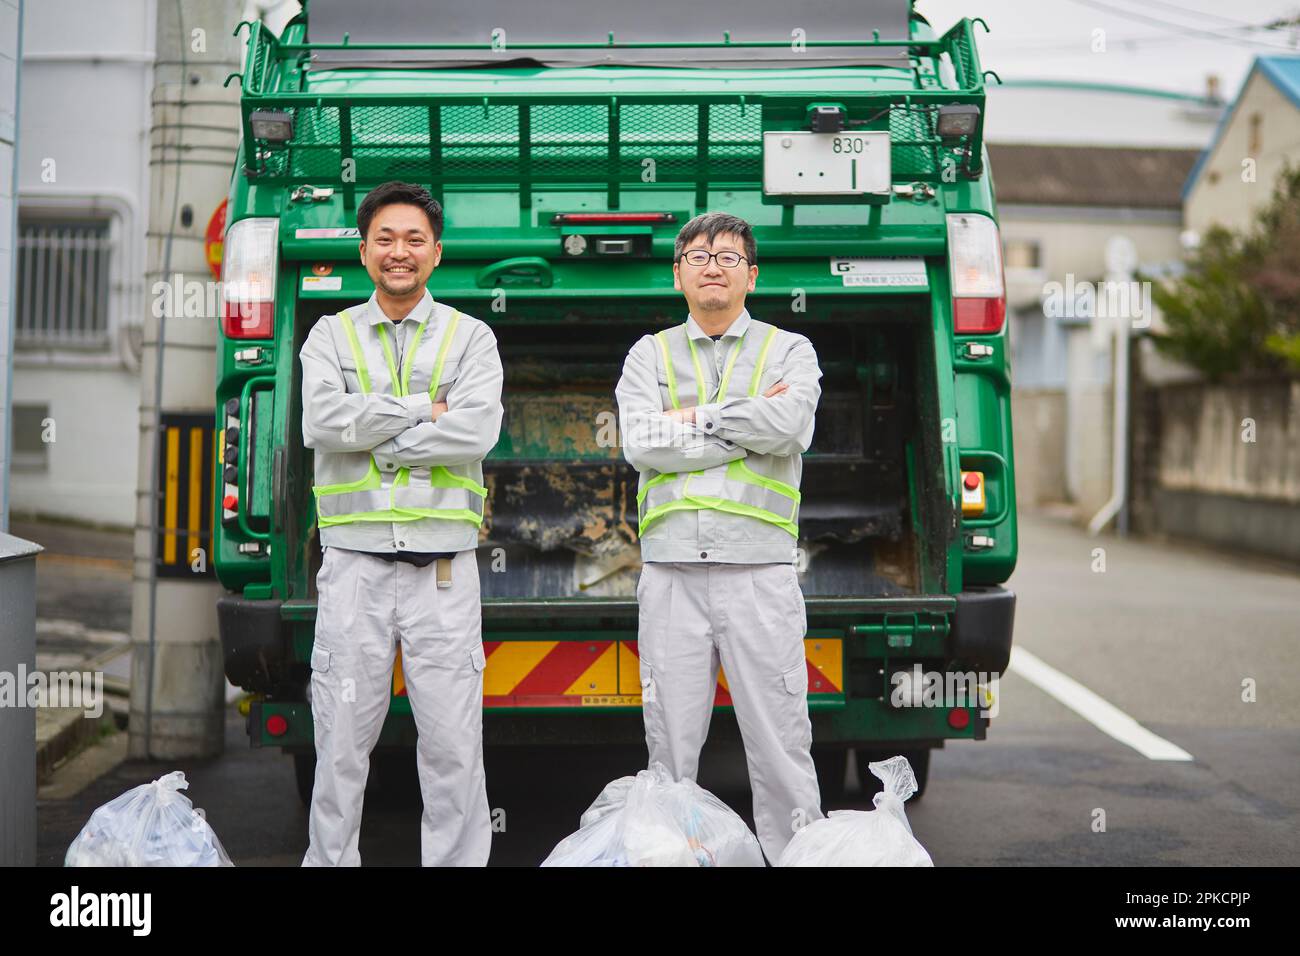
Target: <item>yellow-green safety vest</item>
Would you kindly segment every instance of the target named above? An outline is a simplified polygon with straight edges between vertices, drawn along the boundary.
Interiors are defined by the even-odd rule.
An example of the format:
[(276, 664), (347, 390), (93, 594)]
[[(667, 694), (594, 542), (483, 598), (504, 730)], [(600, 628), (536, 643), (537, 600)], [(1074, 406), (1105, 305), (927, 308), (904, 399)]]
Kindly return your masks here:
[[(385, 487), (375, 457), (370, 453), (368, 473), (354, 481), (313, 486), (319, 528), (359, 522), (403, 522), (429, 518), (471, 522), (477, 527), (482, 524), (487, 488), (472, 479), (453, 474), (444, 466), (431, 466), (428, 483), (411, 484), (411, 467), (403, 466), (395, 473), (391, 485)], [(380, 323), (377, 328), (392, 382), (399, 397), (407, 395), (413, 358), (428, 321), (428, 317), (417, 328), (406, 350), (401, 375), (397, 369), (387, 321)], [(355, 361), (361, 392), (368, 394), (372, 391), (368, 368), (353, 320), (347, 309), (337, 313)], [(454, 310), (439, 346), (429, 389), (430, 398), (435, 400), (447, 354), (460, 319), (460, 313)]]
[[(743, 458), (731, 462), (691, 472), (662, 473), (646, 481), (637, 494), (640, 536), (660, 518), (675, 511), (712, 509), (758, 519), (778, 526), (797, 539), (800, 489), (773, 477), (751, 467)], [(666, 373), (668, 396), (673, 408), (682, 408), (678, 395), (679, 371), (688, 384), (693, 373), (698, 406), (708, 404), (706, 384), (695, 345), (684, 324), (655, 334)], [(719, 385), (717, 402), (724, 402), (739, 361), (741, 375), (749, 374), (748, 397), (757, 396), (768, 353), (779, 328), (752, 319), (744, 335), (732, 346)], [(750, 456), (758, 463), (772, 456)]]

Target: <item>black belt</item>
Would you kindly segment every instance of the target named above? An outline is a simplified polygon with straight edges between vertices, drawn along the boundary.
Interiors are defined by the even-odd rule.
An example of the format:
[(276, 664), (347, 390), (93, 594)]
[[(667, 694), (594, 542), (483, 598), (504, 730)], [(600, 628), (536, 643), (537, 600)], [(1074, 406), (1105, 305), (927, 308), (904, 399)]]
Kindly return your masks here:
[(396, 552), (372, 552), (376, 556), (390, 562), (400, 561), (420, 567), (425, 567), (440, 559), (454, 559), (458, 552), (426, 552), (398, 551)]
[[(425, 567), (440, 559), (454, 559), (458, 552), (428, 552), (399, 551), (395, 552), (363, 552), (390, 562), (400, 561), (420, 567)], [(357, 550), (355, 549), (339, 549), (343, 550)]]

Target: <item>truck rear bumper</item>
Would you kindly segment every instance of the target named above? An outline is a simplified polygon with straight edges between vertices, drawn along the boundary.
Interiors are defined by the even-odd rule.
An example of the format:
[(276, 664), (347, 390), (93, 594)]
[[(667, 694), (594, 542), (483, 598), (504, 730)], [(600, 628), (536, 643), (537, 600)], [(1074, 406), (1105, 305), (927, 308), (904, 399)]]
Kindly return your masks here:
[[(983, 739), (989, 720), (978, 706), (958, 706), (965, 719), (954, 719), (951, 707), (893, 707), (887, 674), (923, 662), (929, 671), (973, 670), (1001, 673), (1010, 657), (1015, 593), (995, 586), (958, 593), (888, 598), (808, 596), (810, 684), (809, 705), (818, 742), (852, 744), (880, 740), (933, 742), (948, 738)], [(483, 602), (484, 637), (490, 648), (485, 696), (485, 736), (497, 743), (627, 743), (641, 736), (636, 657), (637, 604), (633, 599), (488, 599)], [(316, 609), (313, 601), (253, 601), (231, 596), (218, 605), (228, 674), (254, 688), (289, 672), (294, 665), (290, 629), (310, 628)], [(538, 697), (535, 685), (521, 698), (491, 672), (502, 656), (536, 641), (551, 643), (562, 656), (566, 645), (582, 644), (594, 661), (613, 654), (607, 674), (598, 666), (586, 674), (595, 689), (560, 697)], [(298, 694), (259, 703), (249, 726), (255, 745), (309, 747), (312, 739), (310, 708)], [(381, 745), (406, 746), (415, 740), (408, 699), (397, 689), (395, 672), (394, 698)], [(719, 695), (718, 712), (730, 711), (729, 700)], [(830, 683), (818, 694), (814, 679)]]
[(225, 673), (232, 684), (251, 690), (269, 692), (285, 678), (291, 664), (290, 644), (282, 616), (282, 600), (253, 600), (233, 595), (218, 598), (217, 605), (219, 633), (223, 650)]
[(956, 609), (954, 613), (951, 652), (960, 663), (982, 671), (1003, 673), (1009, 663), (1012, 641), (1016, 597), (1013, 591), (997, 586), (968, 589), (956, 595)]

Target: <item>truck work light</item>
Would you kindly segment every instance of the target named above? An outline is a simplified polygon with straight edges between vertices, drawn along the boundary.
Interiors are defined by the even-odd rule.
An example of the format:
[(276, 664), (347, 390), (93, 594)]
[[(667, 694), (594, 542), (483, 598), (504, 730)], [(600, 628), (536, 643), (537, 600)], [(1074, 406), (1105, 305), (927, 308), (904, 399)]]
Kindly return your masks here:
[(954, 139), (973, 135), (977, 128), (980, 112), (979, 106), (972, 104), (955, 104), (940, 107), (938, 111), (937, 134), (941, 139)]
[(261, 110), (254, 110), (249, 115), (250, 125), (254, 138), (272, 142), (289, 142), (293, 136), (293, 118), (291, 114), (285, 111)]

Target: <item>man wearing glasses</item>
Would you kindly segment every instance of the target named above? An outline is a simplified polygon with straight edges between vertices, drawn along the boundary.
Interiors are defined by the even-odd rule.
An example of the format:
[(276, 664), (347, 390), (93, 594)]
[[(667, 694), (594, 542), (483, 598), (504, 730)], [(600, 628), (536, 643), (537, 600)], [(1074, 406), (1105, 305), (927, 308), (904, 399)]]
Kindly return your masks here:
[(710, 212), (690, 220), (676, 237), (673, 285), (684, 294), (690, 311), (685, 323), (641, 338), (628, 354), (616, 392), (627, 460), (639, 471), (638, 516), (643, 565), (638, 585), (640, 679), (649, 762), (662, 762), (679, 779), (696, 777), (699, 754), (708, 732), (721, 663), (744, 743), (753, 797), (756, 830), (766, 857), (774, 863), (798, 826), (822, 816), (813, 762), (804, 647), (806, 609), (793, 563), (797, 544), (801, 455), (811, 444), (822, 375), (810, 340), (750, 317), (744, 299), (757, 282), (756, 247), (750, 224), (732, 215)]

